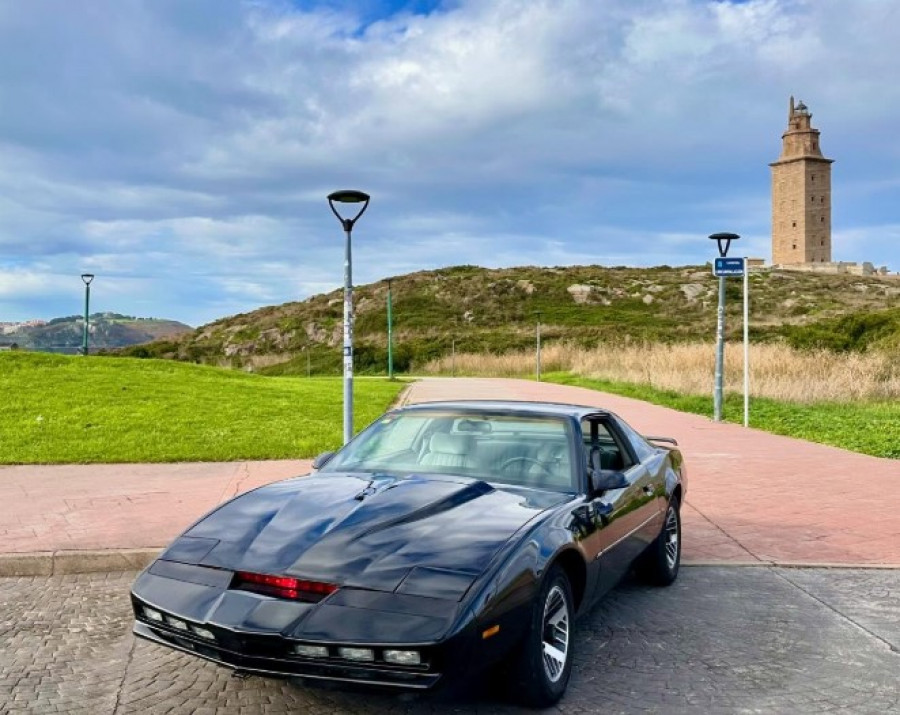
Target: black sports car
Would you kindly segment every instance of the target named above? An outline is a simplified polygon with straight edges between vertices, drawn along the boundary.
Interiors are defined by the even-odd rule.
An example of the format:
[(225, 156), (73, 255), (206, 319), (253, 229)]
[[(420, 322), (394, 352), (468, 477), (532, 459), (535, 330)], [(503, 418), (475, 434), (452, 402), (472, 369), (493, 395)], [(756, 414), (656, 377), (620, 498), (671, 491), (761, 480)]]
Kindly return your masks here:
[(468, 401), (420, 404), (389, 411), (337, 452), (319, 456), (313, 475), (270, 484), (232, 499), (194, 524), (136, 579), (132, 592), (136, 636), (243, 671), (272, 676), (296, 676), (425, 690), (502, 662), (526, 703), (544, 707), (561, 698), (572, 667), (571, 630), (575, 614), (586, 611), (634, 565), (654, 584), (669, 585), (678, 575), (681, 540), (679, 507), (686, 490), (684, 466), (673, 439), (642, 437), (614, 414), (591, 407), (541, 403)]

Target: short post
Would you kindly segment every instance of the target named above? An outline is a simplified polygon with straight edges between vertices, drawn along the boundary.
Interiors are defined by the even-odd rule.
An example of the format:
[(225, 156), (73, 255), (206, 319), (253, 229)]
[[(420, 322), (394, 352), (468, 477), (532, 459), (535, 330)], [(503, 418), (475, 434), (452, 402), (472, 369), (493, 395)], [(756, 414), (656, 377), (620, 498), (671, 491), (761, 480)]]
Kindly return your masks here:
[[(714, 274), (719, 276), (719, 288), (717, 316), (714, 400), (714, 421), (721, 422), (723, 418), (725, 326), (725, 274), (720, 274), (714, 265)], [(737, 240), (741, 236), (731, 233), (717, 233), (709, 236), (709, 238), (716, 241), (720, 258), (726, 258), (728, 250), (732, 241)]]
[(541, 312), (536, 310), (536, 381), (541, 382)]
[(749, 427), (749, 315), (749, 280), (748, 276), (749, 272), (748, 258), (744, 256), (743, 295), (743, 329), (744, 351), (744, 426)]
[(84, 273), (81, 277), (85, 285), (85, 299), (84, 316), (82, 355), (87, 357), (89, 350), (89, 310), (90, 288), (90, 284), (94, 278), (94, 274)]
[(451, 373), (454, 378), (456, 374), (455, 363), (455, 337), (451, 343)]
[(392, 380), (393, 376), (392, 338), (392, 287), (391, 280), (388, 278), (387, 283), (388, 288), (387, 295), (387, 332), (388, 368), (388, 378)]

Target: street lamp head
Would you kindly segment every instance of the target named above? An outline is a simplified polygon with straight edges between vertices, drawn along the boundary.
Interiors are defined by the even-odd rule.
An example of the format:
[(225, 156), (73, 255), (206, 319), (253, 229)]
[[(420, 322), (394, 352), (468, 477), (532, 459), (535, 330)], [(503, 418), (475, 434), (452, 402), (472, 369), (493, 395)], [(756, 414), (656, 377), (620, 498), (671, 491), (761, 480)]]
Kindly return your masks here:
[(355, 190), (340, 190), (331, 193), (328, 197), (329, 200), (341, 203), (354, 203), (369, 202), (370, 196), (363, 192)]
[(709, 235), (709, 239), (717, 241), (718, 249), (720, 257), (726, 257), (732, 241), (737, 240), (741, 237), (737, 234), (731, 233), (717, 233)]
[[(334, 214), (341, 223), (345, 231), (350, 232), (356, 221), (360, 218), (367, 208), (370, 200), (370, 196), (362, 191), (354, 190), (339, 190), (328, 195), (329, 206)], [(354, 204), (363, 203), (362, 207), (353, 218), (345, 218), (340, 215), (335, 207), (335, 203), (346, 204)]]
[(90, 284), (94, 278), (94, 274), (86, 273), (80, 275), (85, 285), (90, 285)]

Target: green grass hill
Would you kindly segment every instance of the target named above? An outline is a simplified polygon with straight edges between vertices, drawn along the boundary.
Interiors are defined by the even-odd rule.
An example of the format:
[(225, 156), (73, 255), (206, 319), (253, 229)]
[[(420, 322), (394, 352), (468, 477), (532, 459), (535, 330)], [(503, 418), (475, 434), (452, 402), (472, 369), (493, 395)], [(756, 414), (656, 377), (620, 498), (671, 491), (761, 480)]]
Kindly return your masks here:
[[(545, 341), (567, 340), (586, 345), (601, 341), (683, 341), (712, 340), (715, 332), (717, 283), (708, 266), (636, 268), (591, 266), (488, 269), (472, 266), (460, 266), (392, 278), (395, 370), (409, 371), (433, 358), (449, 354), (453, 345), (460, 352), (500, 352), (532, 346), (538, 314)], [(900, 348), (900, 279), (894, 276), (857, 276), (762, 270), (750, 274), (752, 340), (784, 340), (797, 347), (824, 347), (836, 350), (864, 350), (874, 347)], [(221, 319), (186, 334), (123, 350), (128, 356), (169, 358), (239, 368), (271, 374), (305, 374), (308, 363), (313, 374), (338, 374), (342, 333), (342, 290), (337, 291)], [(355, 367), (362, 372), (383, 372), (386, 364), (386, 281), (355, 287)], [(741, 279), (727, 281), (728, 337), (740, 337)]]
[[(0, 391), (5, 400), (0, 416), (0, 464), (203, 461), (310, 457), (341, 445), (342, 383), (338, 377), (273, 379), (231, 370), (159, 360), (140, 360), (96, 356), (84, 357), (22, 352), (4, 352), (0, 354)], [(376, 378), (356, 380), (354, 420), (357, 431), (375, 419), (395, 400), (405, 383)]]

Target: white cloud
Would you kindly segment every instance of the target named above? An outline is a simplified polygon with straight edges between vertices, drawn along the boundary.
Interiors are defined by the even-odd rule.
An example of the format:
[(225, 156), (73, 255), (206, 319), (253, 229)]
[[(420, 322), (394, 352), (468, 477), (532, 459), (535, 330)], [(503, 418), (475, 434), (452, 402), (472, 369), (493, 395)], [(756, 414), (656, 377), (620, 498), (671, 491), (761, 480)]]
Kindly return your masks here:
[(14, 268), (0, 273), (0, 300), (9, 300), (15, 298), (34, 298), (55, 290), (61, 277), (38, 270)]
[(430, 15), (390, 14), (364, 25), (354, 12), (329, 9), (302, 10), (282, 0), (167, 2), (128, 0), (90, 9), (61, 1), (4, 5), (0, 20), (0, 272), (20, 271), (22, 291), (5, 291), (0, 299), (0, 319), (66, 314), (74, 291), (62, 288), (86, 266), (98, 273), (97, 295), (123, 302), (109, 309), (174, 316), (196, 323), (271, 302), (289, 301), (342, 282), (342, 237), (323, 197), (336, 187), (370, 190), (373, 204), (354, 232), (357, 282), (446, 264), (697, 263), (708, 259), (707, 232), (736, 230), (756, 255), (767, 255), (769, 163), (777, 157), (791, 92), (809, 103), (834, 166), (835, 258), (898, 264), (896, 244), (862, 227), (895, 225), (900, 187), (900, 149), (892, 140), (900, 107), (900, 55), (895, 36), (900, 4), (830, 0), (724, 2), (679, 0), (463, 0)]

